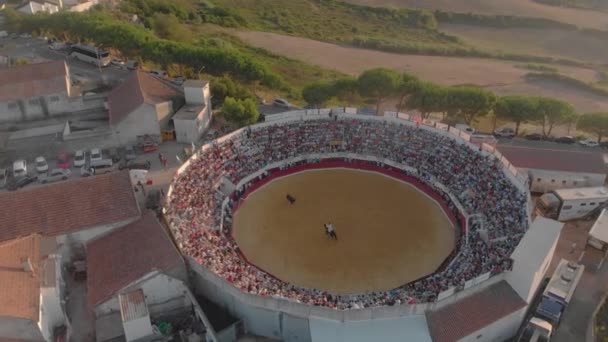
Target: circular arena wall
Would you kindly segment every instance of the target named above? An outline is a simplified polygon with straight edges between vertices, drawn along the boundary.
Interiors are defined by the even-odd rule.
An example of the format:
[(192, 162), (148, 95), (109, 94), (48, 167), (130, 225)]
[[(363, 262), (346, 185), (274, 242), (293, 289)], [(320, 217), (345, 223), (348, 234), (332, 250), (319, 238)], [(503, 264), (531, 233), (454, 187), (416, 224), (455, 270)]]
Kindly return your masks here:
[[(254, 307), (265, 310), (283, 312), (300, 317), (312, 316), (340, 320), (355, 320), (394, 317), (409, 315), (419, 315), (429, 308), (456, 300), (466, 293), (495, 282), (503, 278), (501, 272), (474, 273), (466, 282), (458, 280), (458, 285), (443, 286), (431, 296), (432, 303), (421, 303), (415, 300), (408, 305), (397, 305), (381, 307), (350, 308), (344, 311), (300, 303), (286, 297), (249, 294), (247, 289), (238, 288), (224, 277), (218, 277), (214, 268), (198, 255), (192, 254), (186, 238), (188, 233), (183, 227), (172, 220), (172, 215), (178, 211), (186, 211), (191, 214), (195, 211), (183, 208), (171, 201), (164, 210), (177, 241), (200, 281), (198, 285), (205, 293), (220, 302), (237, 314)], [(455, 193), (449, 184), (445, 185), (441, 182), (446, 180), (433, 174), (432, 166), (409, 164), (407, 158), (395, 162), (393, 155), (377, 155), (364, 149), (350, 150), (329, 137), (323, 151), (306, 150), (294, 155), (286, 155), (282, 158), (260, 162), (255, 171), (240, 175), (233, 179), (238, 192), (252, 184), (254, 179), (263, 177), (267, 170), (284, 168), (298, 163), (309, 164), (332, 158), (341, 158), (347, 161), (357, 160), (375, 163), (380, 166), (394, 168), (417, 176), (429, 186), (442, 194), (463, 216), (462, 220), (466, 222), (471, 217), (479, 215), (475, 210), (471, 210), (470, 197), (476, 194)], [(335, 114), (331, 119), (324, 115), (299, 116), (290, 118), (277, 122), (265, 123), (236, 131), (204, 146), (178, 170), (176, 178), (167, 195), (170, 200), (174, 194), (183, 194), (183, 189), (179, 189), (186, 175), (212, 155), (218, 147), (238, 143), (255, 135), (258, 130), (268, 129), (284, 134), (281, 130), (282, 126), (292, 125), (302, 122), (335, 122), (371, 122), (375, 130), (369, 133), (374, 143), (382, 143), (383, 127), (395, 127), (408, 131), (421, 130), (433, 135), (443, 143), (448, 142), (453, 146), (462, 145), (480, 156), (489, 160), (500, 156), (481, 150), (465, 141), (459, 132), (446, 132), (395, 118), (388, 118)], [(206, 229), (229, 230), (231, 215), (231, 208), (235, 205), (229, 196), (224, 196), (218, 209), (214, 209), (221, 219), (201, 225)], [(481, 228), (476, 226), (472, 228), (465, 224), (463, 230), (462, 249), (457, 250), (449, 266), (459, 262), (459, 257), (470, 257), (471, 241), (478, 244)], [(516, 190), (526, 195), (524, 183), (519, 180), (517, 174), (508, 170), (508, 162), (502, 159), (502, 164), (494, 162), (492, 171), (498, 171)], [(527, 216), (512, 239), (518, 240), (526, 229), (529, 218), (526, 201), (522, 214)], [(500, 241), (499, 231), (495, 232), (490, 231), (490, 241)], [(441, 153), (441, 146), (428, 146), (428, 152)], [(218, 179), (214, 179), (213, 186), (217, 186)], [(470, 165), (466, 167), (477, 167), (477, 165)]]

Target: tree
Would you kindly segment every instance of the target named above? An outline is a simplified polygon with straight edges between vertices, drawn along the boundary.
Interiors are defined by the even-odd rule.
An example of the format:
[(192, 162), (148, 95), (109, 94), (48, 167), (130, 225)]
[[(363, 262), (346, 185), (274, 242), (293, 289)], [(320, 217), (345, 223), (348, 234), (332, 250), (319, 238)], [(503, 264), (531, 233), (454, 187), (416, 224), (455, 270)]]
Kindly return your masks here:
[(579, 115), (575, 112), (573, 112), (569, 114), (564, 118), (563, 123), (567, 125), (567, 134), (570, 135), (571, 128), (573, 124), (576, 126), (576, 124), (579, 118)]
[(518, 135), (520, 124), (524, 122), (537, 120), (539, 116), (537, 109), (538, 100), (534, 97), (520, 96), (503, 96), (498, 99), (494, 108), (494, 115), (498, 118), (514, 122), (516, 126), (515, 131), (515, 135)]
[(581, 115), (577, 123), (577, 128), (588, 133), (595, 134), (597, 137), (598, 144), (602, 138), (608, 134), (608, 112), (596, 112), (594, 113), (589, 113)]
[(326, 82), (315, 82), (304, 87), (302, 91), (302, 96), (307, 103), (315, 107), (322, 107), (333, 95), (334, 87), (330, 84)]
[(355, 100), (358, 96), (358, 80), (353, 77), (346, 77), (334, 81), (332, 93), (337, 97), (342, 100), (350, 102), (355, 102)]
[(416, 77), (407, 73), (403, 73), (400, 77), (397, 84), (396, 89), (397, 93), (400, 97), (397, 107), (396, 106), (397, 112), (401, 110), (405, 99), (421, 87), (421, 81)]
[(496, 95), (492, 92), (481, 88), (466, 86), (447, 87), (447, 94), (449, 106), (454, 110), (456, 114), (464, 120), (466, 124), (471, 125), (477, 118), (488, 114), (496, 102)]
[(421, 113), (421, 117), (424, 119), (428, 118), (431, 113), (434, 112), (444, 111), (446, 103), (446, 89), (436, 84), (428, 82), (419, 82), (415, 91), (407, 98), (407, 106), (417, 110)]
[(381, 102), (385, 98), (395, 94), (399, 76), (395, 71), (384, 68), (376, 68), (365, 71), (358, 77), (358, 86), (360, 95), (375, 99), (376, 104), (376, 114), (378, 114)]
[(242, 100), (238, 100), (231, 97), (226, 97), (225, 101), (222, 107), (222, 113), (228, 121), (230, 121), (240, 126), (242, 126), (256, 123), (259, 118), (259, 113), (257, 109), (255, 101), (253, 99), (249, 98)]
[(163, 38), (171, 40), (184, 42), (188, 42), (192, 40), (192, 33), (186, 27), (181, 24), (179, 20), (176, 16), (172, 14), (156, 13), (152, 19), (152, 27), (156, 34)]
[(550, 136), (551, 132), (555, 125), (563, 124), (568, 122), (568, 120), (572, 120), (572, 115), (575, 111), (573, 106), (563, 101), (552, 98), (540, 97), (538, 100), (538, 104), (539, 122), (541, 120), (543, 136)]

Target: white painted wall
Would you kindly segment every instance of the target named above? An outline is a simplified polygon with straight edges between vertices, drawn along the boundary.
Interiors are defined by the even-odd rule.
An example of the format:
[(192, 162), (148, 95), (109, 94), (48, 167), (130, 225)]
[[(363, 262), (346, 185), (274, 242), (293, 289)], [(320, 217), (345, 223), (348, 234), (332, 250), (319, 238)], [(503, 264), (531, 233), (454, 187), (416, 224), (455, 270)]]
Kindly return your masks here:
[(432, 342), (425, 315), (416, 315), (391, 319), (384, 319), (346, 322), (334, 321), (310, 317), (309, 321), (311, 341), (318, 342), (332, 341), (339, 342), (365, 342), (369, 341), (398, 342), (404, 341), (413, 342)]
[(210, 97), (210, 93), (209, 82), (203, 88), (197, 87), (184, 87), (185, 100), (187, 104), (208, 104)]
[(180, 143), (185, 143), (198, 142), (198, 141), (205, 130), (209, 127), (210, 121), (210, 113), (208, 107), (205, 107), (194, 120), (190, 120), (178, 119), (174, 118), (174, 123), (176, 135), (176, 141)]
[(55, 285), (48, 287), (41, 287), (40, 298), (40, 316), (38, 325), (44, 337), (49, 341), (52, 339), (54, 328), (65, 324), (65, 314), (61, 305), (61, 294), (60, 292), (62, 280), (61, 273), (61, 260), (59, 256), (49, 256), (54, 260), (55, 266)]
[(520, 169), (521, 171), (529, 173), (531, 178), (530, 189), (533, 192), (543, 193), (562, 188), (571, 188), (597, 186), (603, 185), (607, 175), (600, 173), (564, 172), (560, 171), (556, 171), (536, 169)]
[(549, 251), (546, 255), (539, 269), (534, 269), (534, 266), (529, 264), (526, 260), (514, 260), (512, 271), (506, 273), (506, 279), (509, 284), (526, 303), (530, 303), (540, 284), (546, 275), (546, 272), (549, 266), (559, 239), (556, 239)]
[(45, 341), (37, 324), (31, 320), (0, 316), (0, 339), (9, 339), (39, 342)]
[(18, 10), (24, 13), (30, 14), (34, 14), (40, 12), (55, 13), (59, 11), (59, 7), (57, 5), (49, 3), (40, 4), (36, 2), (32, 2), (30, 1), (27, 6), (20, 7)]
[(173, 106), (172, 101), (167, 101), (158, 104), (157, 103), (155, 107), (158, 123), (159, 121), (160, 128), (166, 128), (174, 112), (173, 111)]
[(124, 331), (125, 333), (126, 341), (133, 341), (143, 337), (150, 336), (153, 332), (149, 315), (127, 322), (123, 322)]
[(113, 130), (121, 144), (133, 144), (137, 142), (137, 136), (149, 135), (158, 136), (160, 135), (160, 125), (157, 119), (156, 109), (154, 105), (144, 103), (138, 108), (132, 112), (118, 124), (114, 125)]
[[(143, 289), (147, 305), (151, 308), (154, 306), (156, 310), (161, 310), (157, 307), (165, 303), (171, 306), (171, 310), (176, 304), (175, 298), (185, 298), (186, 286), (182, 281), (157, 272), (154, 272), (147, 275), (130, 285), (124, 288), (121, 292), (127, 292), (131, 290), (139, 288)], [(95, 312), (97, 317), (120, 311), (117, 293), (114, 297), (96, 307)]]
[[(90, 98), (79, 96), (73, 97), (69, 97), (67, 92), (55, 94), (21, 99), (16, 101), (0, 102), (0, 123), (5, 122), (13, 122), (37, 120), (45, 119), (51, 117), (90, 110), (97, 110), (103, 108), (104, 98)], [(46, 114), (44, 107), (46, 104)]]
[(504, 341), (514, 336), (516, 333), (523, 320), (527, 306), (501, 319), (459, 340), (459, 342), (486, 342)]

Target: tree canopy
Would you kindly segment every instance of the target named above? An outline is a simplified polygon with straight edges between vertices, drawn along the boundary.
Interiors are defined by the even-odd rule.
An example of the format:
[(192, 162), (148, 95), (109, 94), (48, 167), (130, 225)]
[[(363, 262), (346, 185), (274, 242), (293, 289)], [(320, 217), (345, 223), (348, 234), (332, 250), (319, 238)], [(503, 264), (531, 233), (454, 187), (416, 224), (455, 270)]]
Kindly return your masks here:
[(309, 104), (315, 107), (320, 107), (324, 105), (328, 100), (334, 96), (334, 85), (327, 82), (315, 82), (304, 87), (302, 91), (302, 95), (305, 101)]
[(572, 116), (575, 112), (575, 111), (572, 105), (566, 102), (557, 99), (544, 97), (540, 97), (537, 102), (538, 118), (542, 125), (543, 136), (550, 136), (551, 132), (555, 125), (566, 123), (573, 118)]
[(231, 97), (226, 97), (224, 103), (222, 107), (222, 113), (227, 120), (236, 124), (242, 126), (253, 124), (257, 122), (259, 118), (259, 113), (255, 102), (253, 99), (249, 98), (242, 100), (235, 99)]
[(412, 75), (407, 73), (402, 73), (397, 81), (396, 92), (400, 98), (396, 108), (398, 112), (401, 110), (405, 100), (407, 96), (411, 95), (415, 92), (421, 87), (422, 83), (418, 78)]
[(602, 138), (608, 134), (608, 112), (597, 112), (593, 113), (582, 114), (577, 123), (577, 128), (588, 133), (593, 134), (597, 136), (597, 141), (600, 142)]
[(455, 110), (456, 114), (462, 118), (470, 126), (475, 120), (481, 116), (487, 115), (493, 108), (496, 102), (496, 95), (492, 92), (482, 88), (466, 86), (455, 86), (448, 89), (447, 99), (449, 106)]
[(503, 96), (498, 99), (495, 105), (494, 112), (497, 118), (505, 119), (516, 123), (515, 134), (516, 136), (519, 132), (520, 124), (529, 121), (536, 121), (540, 117), (537, 110), (538, 101), (536, 97), (520, 96)]
[(376, 103), (376, 113), (378, 114), (380, 105), (383, 99), (395, 94), (397, 87), (399, 76), (395, 71), (384, 68), (375, 68), (363, 72), (358, 79), (358, 86), (360, 94), (363, 96), (375, 99)]
[(447, 90), (446, 88), (430, 82), (419, 82), (413, 92), (408, 98), (406, 103), (408, 108), (416, 109), (420, 112), (423, 119), (426, 119), (433, 112), (443, 111), (446, 105), (447, 95)]

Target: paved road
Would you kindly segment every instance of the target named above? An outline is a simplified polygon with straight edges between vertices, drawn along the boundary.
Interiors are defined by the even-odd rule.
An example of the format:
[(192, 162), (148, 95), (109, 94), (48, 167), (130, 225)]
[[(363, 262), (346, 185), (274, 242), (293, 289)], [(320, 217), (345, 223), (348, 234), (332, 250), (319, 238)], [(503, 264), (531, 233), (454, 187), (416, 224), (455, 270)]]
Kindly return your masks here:
[(523, 138), (516, 138), (512, 139), (499, 139), (498, 146), (504, 145), (505, 146), (511, 146), (541, 148), (556, 150), (575, 151), (590, 153), (601, 153), (608, 152), (608, 150), (598, 147), (594, 148), (588, 147), (583, 146), (579, 144), (565, 144), (553, 142), (543, 141), (535, 141), (527, 140)]

